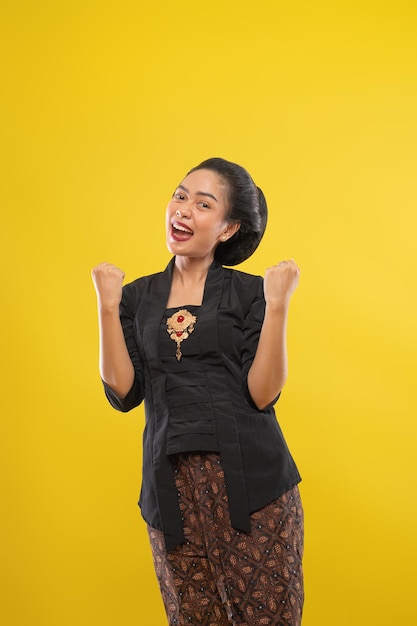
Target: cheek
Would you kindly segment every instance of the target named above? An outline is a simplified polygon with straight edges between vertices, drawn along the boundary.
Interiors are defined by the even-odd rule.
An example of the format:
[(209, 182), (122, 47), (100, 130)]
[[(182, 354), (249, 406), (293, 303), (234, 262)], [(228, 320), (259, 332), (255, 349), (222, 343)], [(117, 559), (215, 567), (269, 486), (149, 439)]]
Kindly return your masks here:
[(165, 219), (165, 230), (168, 232), (170, 230), (171, 226), (171, 214), (169, 210), (169, 209), (166, 210)]
[(207, 219), (208, 220), (204, 220), (204, 224), (200, 222), (203, 230), (208, 234), (211, 236), (217, 236), (220, 231), (221, 233), (223, 225), (221, 221), (219, 220)]
[(166, 222), (170, 221), (171, 217), (175, 212), (172, 207), (172, 202), (169, 202), (166, 208), (165, 215)]

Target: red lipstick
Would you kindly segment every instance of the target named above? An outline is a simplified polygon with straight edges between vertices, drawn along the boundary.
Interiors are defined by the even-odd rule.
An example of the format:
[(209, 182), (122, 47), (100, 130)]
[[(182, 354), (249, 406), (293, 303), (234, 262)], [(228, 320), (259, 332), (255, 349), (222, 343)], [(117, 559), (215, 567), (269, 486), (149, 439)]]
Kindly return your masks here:
[(171, 234), (172, 238), (176, 241), (185, 241), (191, 238), (194, 232), (186, 225), (181, 222), (173, 221), (171, 224)]

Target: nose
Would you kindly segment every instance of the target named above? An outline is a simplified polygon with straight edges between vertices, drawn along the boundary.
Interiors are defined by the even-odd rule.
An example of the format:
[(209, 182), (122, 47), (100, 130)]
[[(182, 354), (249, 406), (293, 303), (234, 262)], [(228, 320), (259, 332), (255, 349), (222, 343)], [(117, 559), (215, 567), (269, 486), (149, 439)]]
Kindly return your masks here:
[(187, 202), (182, 203), (180, 209), (177, 210), (176, 213), (178, 217), (184, 217), (189, 218), (191, 214), (191, 201), (187, 201)]

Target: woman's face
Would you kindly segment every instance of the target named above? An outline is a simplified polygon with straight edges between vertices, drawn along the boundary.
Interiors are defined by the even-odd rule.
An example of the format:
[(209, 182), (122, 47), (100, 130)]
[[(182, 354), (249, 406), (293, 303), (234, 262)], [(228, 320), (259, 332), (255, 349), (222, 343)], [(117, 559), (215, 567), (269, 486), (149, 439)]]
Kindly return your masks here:
[(167, 246), (172, 254), (194, 258), (202, 258), (213, 259), (215, 249), (220, 242), (224, 242), (234, 234), (239, 228), (239, 224), (229, 224), (226, 220), (227, 210), (227, 187), (218, 174), (210, 170), (202, 169), (190, 173), (180, 184), (176, 189), (166, 211)]

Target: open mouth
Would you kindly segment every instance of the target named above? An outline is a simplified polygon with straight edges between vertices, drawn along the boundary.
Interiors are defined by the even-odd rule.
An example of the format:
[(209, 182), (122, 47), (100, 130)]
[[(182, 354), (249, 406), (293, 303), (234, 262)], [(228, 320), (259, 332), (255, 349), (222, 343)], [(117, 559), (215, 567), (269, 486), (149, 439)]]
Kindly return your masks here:
[(193, 231), (189, 228), (183, 224), (179, 222), (172, 222), (171, 227), (171, 232), (173, 239), (180, 241), (184, 241), (190, 239), (193, 235)]

